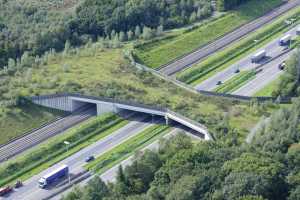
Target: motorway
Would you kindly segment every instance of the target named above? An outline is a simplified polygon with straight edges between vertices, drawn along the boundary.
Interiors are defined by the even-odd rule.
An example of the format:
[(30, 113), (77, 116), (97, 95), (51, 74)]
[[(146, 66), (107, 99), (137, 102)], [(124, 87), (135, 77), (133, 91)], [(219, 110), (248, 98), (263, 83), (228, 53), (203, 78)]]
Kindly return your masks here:
[[(263, 68), (273, 66), (273, 72), (278, 70), (278, 66), (281, 62), (278, 61), (284, 61), (284, 59), (277, 59), (277, 57), (285, 52), (289, 51), (288, 50), (286, 46), (281, 46), (278, 44), (279, 40), (279, 38), (277, 38), (258, 50), (242, 59), (236, 63), (228, 67), (224, 70), (218, 73), (199, 84), (195, 87), (197, 90), (201, 90), (212, 91), (218, 87), (217, 82), (220, 81), (223, 83), (230, 79), (236, 75), (238, 75), (234, 72), (238, 69), (241, 71), (245, 70), (249, 70), (259, 68)], [(258, 63), (251, 63), (251, 57), (257, 52), (264, 49), (267, 53), (267, 58)], [(280, 38), (285, 35), (287, 34), (291, 34), (295, 39), (296, 35), (296, 31), (298, 27), (295, 27), (291, 29), (291, 30), (280, 36)], [(263, 73), (262, 72), (263, 76), (260, 80), (264, 80), (263, 79), (264, 76), (266, 80), (268, 80), (269, 73)], [(245, 95), (247, 94), (240, 93), (239, 94)], [(285, 53), (289, 55), (291, 54), (289, 53)], [(265, 83), (269, 82), (265, 80)], [(287, 58), (286, 56), (283, 57)], [(274, 60), (271, 59), (273, 58)]]
[(152, 121), (150, 116), (140, 115), (135, 117), (135, 119), (125, 126), (106, 137), (85, 148), (62, 161), (46, 170), (32, 177), (24, 182), (24, 186), (16, 190), (2, 199), (17, 200), (37, 200), (44, 199), (51, 195), (57, 191), (61, 185), (53, 186), (53, 188), (45, 189), (40, 189), (38, 186), (38, 182), (39, 178), (55, 169), (63, 164), (67, 164), (69, 167), (70, 173), (72, 177), (83, 172), (84, 172), (85, 158), (91, 155), (97, 157), (112, 149), (118, 145), (129, 139), (133, 137), (150, 126)]
[[(130, 157), (118, 164), (114, 166), (102, 174), (101, 173), (100, 177), (105, 183), (114, 182), (120, 165), (124, 168), (127, 166), (129, 166), (133, 162), (135, 157), (134, 156), (130, 156)], [(163, 137), (167, 139), (176, 134), (182, 131), (187, 135), (191, 137), (194, 140), (202, 140), (202, 138), (198, 137), (186, 130), (182, 129), (182, 127), (178, 126), (180, 127), (177, 127), (172, 130)], [(159, 140), (157, 140), (142, 149), (141, 151), (150, 150), (154, 151), (158, 150), (159, 146)], [(69, 189), (49, 199), (54, 200), (60, 200), (63, 194), (64, 195), (65, 195), (73, 189), (71, 188), (69, 188)], [(90, 180), (95, 176), (90, 176), (90, 177), (79, 183), (78, 186), (82, 186), (81, 187), (87, 184), (89, 180)]]
[(10, 158), (24, 152), (26, 150), (44, 141), (49, 138), (61, 133), (79, 123), (83, 122), (91, 117), (96, 115), (96, 108), (88, 106), (90, 107), (85, 107), (80, 109), (76, 111), (72, 114), (65, 117), (36, 130), (31, 133), (20, 138), (5, 145), (0, 147), (0, 164)]
[(256, 75), (256, 77), (240, 88), (232, 93), (233, 94), (235, 95), (252, 96), (257, 92), (266, 86), (274, 80), (275, 80), (285, 71), (279, 70), (278, 65), (289, 58), (295, 51), (291, 51), (279, 57), (273, 61), (263, 66), (263, 71), (262, 71)]
[(223, 49), (229, 45), (237, 41), (243, 37), (261, 27), (266, 24), (271, 22), (284, 13), (291, 9), (300, 5), (300, 0), (291, 0), (261, 17), (248, 23), (229, 33), (224, 36), (197, 50), (163, 67), (159, 71), (166, 75), (172, 75), (184, 69), (189, 67), (194, 64), (199, 62), (203, 59), (219, 50)]

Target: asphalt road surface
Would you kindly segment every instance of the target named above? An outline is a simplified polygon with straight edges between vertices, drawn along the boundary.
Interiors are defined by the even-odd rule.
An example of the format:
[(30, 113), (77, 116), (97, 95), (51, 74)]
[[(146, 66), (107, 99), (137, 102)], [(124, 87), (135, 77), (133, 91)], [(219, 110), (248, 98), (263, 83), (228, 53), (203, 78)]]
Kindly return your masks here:
[[(130, 156), (130, 157), (118, 164), (108, 170), (101, 175), (100, 177), (103, 181), (107, 183), (110, 182), (114, 182), (118, 171), (119, 166), (122, 165), (123, 168), (130, 165), (134, 160), (134, 156)], [(174, 135), (181, 131), (182, 131), (189, 136), (195, 140), (201, 140), (201, 138), (196, 136), (195, 135), (190, 133), (185, 130), (181, 129), (182, 128), (178, 127), (172, 130), (167, 134), (163, 137), (165, 138), (169, 138)], [(157, 140), (155, 141), (144, 148), (143, 147), (142, 151), (149, 150), (157, 150), (159, 146), (159, 140)], [(70, 188), (62, 193), (50, 199), (53, 200), (60, 200), (62, 196), (66, 194), (72, 190), (72, 188)], [(93, 176), (91, 176), (78, 184), (79, 186), (83, 186), (87, 184), (87, 182), (93, 178)]]
[[(287, 34), (291, 34), (295, 39), (296, 35), (296, 29), (299, 27), (294, 27), (294, 28), (282, 35), (278, 38), (274, 40), (262, 48), (261, 48), (248, 56), (242, 59), (238, 62), (230, 66), (224, 70), (218, 73), (204, 81), (198, 85), (196, 87), (197, 90), (201, 90), (212, 91), (218, 87), (217, 83), (220, 81), (223, 83), (225, 82), (236, 75), (238, 75), (234, 72), (238, 69), (241, 71), (254, 69), (261, 66), (262, 65), (270, 66), (271, 64), (266, 64), (273, 58), (275, 58), (284, 52), (287, 51), (287, 46), (280, 46), (279, 43), (279, 39), (285, 35)], [(267, 58), (258, 63), (251, 63), (251, 57), (256, 53), (262, 50), (266, 50)], [(272, 64), (273, 64), (274, 68), (278, 68), (279, 61), (271, 61)], [(267, 73), (262, 73), (267, 80), (268, 75)], [(275, 67), (274, 63), (277, 64)]]
[(40, 200), (46, 198), (58, 190), (60, 186), (53, 186), (52, 188), (44, 189), (40, 189), (38, 186), (38, 182), (39, 178), (57, 168), (63, 164), (68, 164), (71, 176), (84, 172), (83, 166), (87, 163), (85, 163), (85, 158), (91, 155), (97, 157), (101, 155), (127, 140), (136, 135), (151, 125), (151, 117), (143, 115), (138, 115), (140, 116), (136, 116), (136, 119), (125, 126), (104, 138), (76, 153), (48, 169), (32, 177), (24, 182), (24, 186), (18, 189), (11, 193), (2, 199), (17, 200)]
[(90, 118), (91, 117), (96, 115), (96, 109), (90, 106), (82, 108), (70, 115), (52, 123), (31, 133), (12, 142), (0, 148), (0, 163), (5, 161), (10, 158), (17, 155), (34, 146), (41, 143), (47, 139), (63, 132), (69, 128), (73, 126)]
[(280, 57), (267, 64), (263, 67), (263, 71), (257, 74), (255, 78), (231, 94), (248, 96), (252, 96), (258, 91), (266, 86), (274, 80), (278, 78), (283, 72), (283, 71), (278, 68), (278, 65), (289, 58), (295, 51), (292, 51)]
[(172, 75), (198, 62), (217, 51), (222, 49), (245, 36), (266, 24), (271, 22), (284, 13), (293, 8), (300, 5), (300, 0), (291, 0), (261, 17), (256, 19), (251, 22), (244, 25), (234, 31), (229, 33), (222, 37), (199, 49), (194, 52), (187, 55), (163, 67), (160, 71), (161, 72), (167, 75)]

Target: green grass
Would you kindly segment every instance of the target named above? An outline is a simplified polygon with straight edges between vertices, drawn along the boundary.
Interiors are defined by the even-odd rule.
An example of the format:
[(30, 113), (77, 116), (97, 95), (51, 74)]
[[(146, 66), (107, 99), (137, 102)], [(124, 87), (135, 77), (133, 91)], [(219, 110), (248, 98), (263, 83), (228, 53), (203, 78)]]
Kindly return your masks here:
[(167, 133), (170, 129), (169, 127), (160, 125), (153, 125), (132, 138), (119, 145), (111, 150), (100, 156), (97, 159), (90, 163), (85, 166), (86, 169), (94, 171), (96, 173), (102, 173), (106, 170), (110, 168), (117, 163), (118, 163), (132, 155), (138, 150), (142, 148), (151, 143), (159, 137), (163, 136), (162, 135)]
[[(213, 132), (222, 117), (226, 114), (230, 121), (241, 116), (244, 123), (236, 124), (236, 130), (246, 134), (249, 127), (254, 126), (262, 115), (251, 109), (247, 103), (233, 101), (228, 99), (218, 98), (195, 94), (178, 87), (170, 82), (160, 79), (149, 73), (139, 71), (134, 67), (130, 65), (129, 61), (124, 58), (123, 53), (123, 49), (116, 49), (86, 48), (78, 51), (67, 56), (60, 54), (53, 55), (46, 65), (31, 69), (31, 78), (22, 84), (22, 87), (17, 87), (10, 89), (13, 91), (21, 91), (23, 96), (33, 95), (52, 94), (59, 92), (70, 92), (83, 93), (87, 95), (105, 97), (112, 97), (119, 100), (135, 101), (145, 104), (165, 107), (179, 113), (186, 117), (193, 119), (206, 126)], [(13, 76), (4, 77), (10, 79), (12, 83), (22, 79), (27, 72), (25, 67)], [(64, 66), (68, 66), (66, 71)], [(35, 87), (38, 83), (39, 87)], [(236, 113), (244, 113), (240, 115)], [(242, 112), (235, 112), (239, 110)]]
[[(0, 170), (0, 186), (13, 182), (17, 180), (25, 180), (33, 176), (75, 153), (93, 143), (107, 136), (125, 125), (129, 122), (114, 115), (108, 114), (100, 117), (96, 117), (85, 122), (69, 130), (65, 133), (54, 137), (23, 154), (1, 165)], [(71, 143), (67, 151), (64, 141), (68, 141)]]
[(241, 72), (237, 75), (233, 77), (215, 89), (216, 92), (223, 93), (230, 93), (236, 90), (245, 84), (252, 79), (255, 78), (256, 72), (251, 70), (252, 71), (243, 71)]
[[(284, 23), (286, 19), (297, 16), (298, 21), (299, 19), (298, 13), (300, 13), (300, 9), (298, 8), (293, 10), (286, 14), (267, 26), (266, 26), (231, 46), (222, 51), (216, 53), (200, 63), (195, 65), (188, 69), (177, 74), (177, 79), (178, 79), (189, 84), (196, 85), (207, 79), (215, 74), (220, 71), (224, 70), (229, 66), (235, 63), (239, 60), (253, 52), (279, 36), (283, 33), (289, 29)], [(256, 46), (253, 42), (255, 39), (259, 41)]]
[(273, 91), (277, 88), (277, 85), (280, 79), (280, 77), (271, 82), (263, 88), (254, 94), (253, 96), (272, 96)]
[(200, 47), (231, 31), (239, 26), (248, 22), (252, 20), (261, 15), (267, 11), (280, 4), (281, 0), (270, 0), (266, 1), (256, 0), (252, 0), (239, 7), (237, 10), (230, 12), (216, 20), (205, 24), (196, 29), (186, 33), (181, 30), (176, 33), (172, 32), (170, 37), (141, 45), (136, 48), (135, 53), (137, 60), (148, 66), (152, 68), (156, 68), (171, 61)]
[[(64, 112), (46, 108), (35, 105), (29, 103), (25, 105), (16, 107), (9, 112), (9, 113), (5, 115), (0, 117), (0, 144), (4, 144), (13, 139), (24, 134), (26, 132), (39, 127), (44, 124), (51, 121), (60, 116), (64, 116)], [(1, 107), (0, 112), (1, 114)]]

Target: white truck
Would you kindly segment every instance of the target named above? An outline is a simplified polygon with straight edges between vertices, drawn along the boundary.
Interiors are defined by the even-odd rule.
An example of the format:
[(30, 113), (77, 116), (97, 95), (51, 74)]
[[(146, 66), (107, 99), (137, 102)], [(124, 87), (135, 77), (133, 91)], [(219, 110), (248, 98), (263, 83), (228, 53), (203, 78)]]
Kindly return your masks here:
[(279, 40), (279, 45), (281, 46), (288, 45), (290, 42), (292, 38), (291, 34), (288, 34), (284, 36)]
[(262, 50), (258, 52), (251, 57), (251, 62), (253, 63), (257, 63), (258, 62), (265, 57), (266, 57), (266, 51), (264, 50)]
[(56, 181), (58, 179), (68, 175), (69, 171), (69, 169), (67, 165), (62, 165), (62, 166), (49, 173), (44, 176), (40, 178), (39, 182), (39, 186), (40, 188), (44, 188)]

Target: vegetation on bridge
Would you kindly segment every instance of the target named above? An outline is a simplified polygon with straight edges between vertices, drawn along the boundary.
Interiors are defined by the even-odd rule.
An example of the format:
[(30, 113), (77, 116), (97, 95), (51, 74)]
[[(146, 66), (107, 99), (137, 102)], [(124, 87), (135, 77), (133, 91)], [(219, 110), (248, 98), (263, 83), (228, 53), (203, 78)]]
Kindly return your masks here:
[[(234, 127), (240, 136), (246, 134), (254, 125), (262, 115), (268, 115), (274, 106), (248, 104), (212, 97), (208, 97), (191, 93), (172, 84), (156, 77), (151, 74), (132, 67), (124, 57), (121, 49), (108, 49), (101, 47), (102, 43), (99, 42), (92, 45), (80, 49), (67, 49), (62, 53), (51, 53), (47, 54), (47, 64), (40, 64), (34, 67), (17, 69), (14, 75), (2, 71), (6, 79), (8, 85), (15, 85), (10, 89), (10, 94), (17, 95), (11, 98), (17, 98), (20, 96), (26, 96), (40, 94), (52, 94), (58, 92), (76, 92), (89, 95), (108, 97), (124, 100), (131, 100), (146, 104), (165, 107), (177, 112), (185, 116), (193, 119), (207, 126), (214, 135), (229, 133), (226, 127), (223, 133), (224, 123)], [(23, 86), (15, 84), (21, 81)]]

